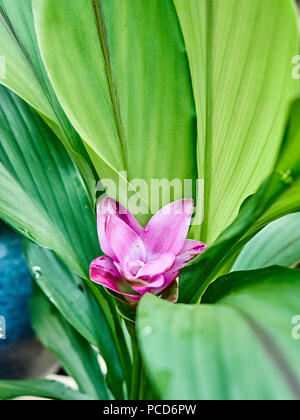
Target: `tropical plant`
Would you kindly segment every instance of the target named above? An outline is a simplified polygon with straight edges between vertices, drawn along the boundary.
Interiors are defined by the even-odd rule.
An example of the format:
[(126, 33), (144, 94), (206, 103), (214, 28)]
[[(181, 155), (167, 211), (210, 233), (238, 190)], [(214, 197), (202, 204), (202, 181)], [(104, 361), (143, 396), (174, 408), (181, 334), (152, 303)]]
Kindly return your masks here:
[[(33, 327), (41, 342), (57, 356), (66, 371), (78, 384), (78, 391), (45, 379), (25, 382), (0, 381), (0, 398), (7, 399), (28, 395), (61, 399), (300, 399), (299, 341), (300, 272), (295, 268), (300, 260), (298, 228), (300, 224), (300, 103), (294, 65), (299, 49), (297, 11), (293, 0), (0, 0), (0, 53), (6, 66), (0, 90), (0, 217), (24, 237), (24, 253), (36, 285), (30, 307)], [(149, 204), (156, 200), (150, 187), (154, 180), (192, 180), (194, 184), (202, 178), (204, 182), (204, 193), (187, 195), (174, 189), (169, 198), (171, 214), (156, 213)], [(96, 202), (103, 191), (95, 186), (100, 179), (105, 187), (115, 185), (115, 201), (100, 197), (98, 208), (98, 231), (101, 249), (97, 237)], [(127, 210), (129, 197), (147, 210), (135, 217)], [(196, 218), (204, 214), (203, 223), (190, 226), (192, 198), (196, 204)], [(172, 213), (181, 203), (189, 206), (180, 215)], [(117, 208), (117, 213), (102, 209), (104, 201)], [(143, 180), (147, 188), (141, 188), (135, 180)]]

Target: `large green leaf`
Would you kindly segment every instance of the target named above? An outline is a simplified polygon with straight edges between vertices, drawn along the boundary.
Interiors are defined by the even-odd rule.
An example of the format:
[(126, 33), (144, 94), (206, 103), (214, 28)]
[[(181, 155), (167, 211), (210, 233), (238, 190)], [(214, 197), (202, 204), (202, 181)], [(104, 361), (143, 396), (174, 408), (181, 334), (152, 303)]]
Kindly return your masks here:
[(300, 262), (300, 213), (297, 213), (288, 215), (269, 225), (251, 240), (243, 249), (235, 263), (231, 271), (251, 270), (276, 265), (288, 267), (292, 267)]
[(72, 152), (80, 169), (85, 176), (88, 184), (92, 182), (92, 175), (84, 159), (89, 160), (87, 152), (80, 137), (73, 128), (60, 105), (51, 84), (40, 54), (38, 43), (35, 32), (31, 0), (0, 0), (0, 55), (5, 58), (6, 73), (4, 78), (0, 80), (1, 83), (10, 88), (31, 105), (43, 116), (62, 141)]
[(87, 395), (77, 392), (63, 384), (55, 381), (45, 380), (33, 380), (31, 381), (0, 381), (0, 399), (5, 400), (10, 400), (19, 397), (27, 396), (34, 397), (39, 397), (56, 400), (93, 400), (93, 398)]
[(8, 89), (1, 87), (0, 92), (0, 169), (1, 187), (0, 216), (22, 233), (37, 241), (42, 245), (53, 249), (68, 266), (79, 275), (88, 278), (89, 263), (100, 253), (97, 236), (94, 208), (77, 168), (68, 154), (52, 132), (38, 115), (27, 105)]
[[(100, 254), (96, 228), (96, 221), (94, 208), (82, 179), (77, 168), (65, 149), (41, 118), (24, 102), (6, 88), (0, 87), (0, 187), (1, 191), (0, 208), (0, 216), (14, 228), (26, 237), (54, 251), (67, 265), (70, 269), (85, 279), (89, 279), (89, 263)], [(116, 311), (111, 302), (112, 298), (107, 294), (103, 288), (98, 288), (89, 281), (89, 286), (101, 307), (101, 312), (96, 308), (96, 313), (102, 313), (102, 323), (99, 335), (105, 343), (105, 348), (97, 343), (107, 360), (111, 355), (111, 350), (104, 351), (109, 347), (115, 348), (113, 343), (107, 337), (106, 332), (110, 330), (112, 335), (118, 326)], [(111, 372), (118, 383), (119, 395), (122, 395), (122, 374), (119, 363), (115, 363)]]
[(122, 369), (124, 370), (125, 376), (129, 377), (131, 369), (131, 364), (126, 344), (122, 335), (110, 328), (106, 318), (108, 318), (113, 325), (113, 320), (108, 308), (102, 304), (102, 308), (107, 310), (103, 312), (96, 304), (95, 299), (91, 294), (90, 291), (78, 277), (72, 274), (68, 268), (50, 251), (27, 241), (24, 245), (25, 258), (35, 280), (38, 285), (49, 299), (72, 326), (77, 331), (90, 343), (98, 348), (107, 365), (108, 371), (108, 381), (113, 389), (118, 389), (118, 382), (122, 377)]
[(190, 64), (198, 121), (198, 165), (199, 177), (204, 179), (205, 185), (204, 208), (204, 221), (201, 227), (201, 240), (211, 244), (217, 237), (234, 219), (242, 202), (246, 197), (255, 192), (265, 177), (269, 175), (275, 161), (281, 138), (289, 102), (293, 96), (297, 94), (297, 82), (291, 76), (291, 58), (298, 54), (299, 49), (296, 10), (293, 0), (174, 0), (185, 41)]
[(108, 399), (108, 395), (103, 375), (100, 368), (96, 353), (89, 343), (62, 317), (54, 306), (45, 296), (38, 287), (35, 287), (35, 291), (30, 303), (30, 311), (33, 328), (43, 345), (53, 352), (61, 362), (66, 371), (76, 382), (81, 392), (90, 396), (96, 399)]
[(263, 270), (233, 273), (215, 282), (207, 292), (201, 305), (177, 305), (168, 303), (150, 295), (146, 296), (141, 302), (138, 313), (138, 327), (140, 343), (145, 360), (152, 379), (163, 399), (220, 399), (224, 400), (247, 399), (300, 399), (300, 389), (299, 342), (292, 339), (293, 317), (299, 312), (300, 298), (300, 271), (280, 268), (272, 268)]
[[(101, 331), (104, 332), (105, 328), (101, 314), (98, 310), (92, 317), (93, 311), (93, 307), (90, 301), (89, 294), (80, 278), (73, 274), (57, 257), (54, 253), (33, 243), (26, 241), (24, 244), (24, 252), (27, 263), (33, 278), (49, 299), (56, 306), (59, 311), (77, 331), (91, 343), (99, 348), (97, 329), (94, 320), (94, 316), (102, 325)], [(109, 342), (106, 336), (105, 342)]]
[[(196, 174), (195, 167), (196, 134), (194, 105), (187, 59), (183, 40), (172, 0), (63, 0), (34, 0), (34, 12), (37, 32), (44, 59), (56, 92), (65, 111), (74, 126), (89, 146), (100, 176), (118, 181), (117, 172), (128, 170), (128, 179), (139, 178), (146, 180), (150, 188), (152, 179), (193, 179)], [(147, 198), (147, 191), (139, 191), (141, 198)], [(120, 197), (121, 202), (128, 197)], [(130, 188), (137, 189), (133, 183)]]
[(283, 143), (277, 162), (272, 173), (263, 183), (257, 192), (246, 200), (241, 207), (238, 217), (218, 238), (216, 242), (206, 251), (194, 260), (192, 264), (184, 270), (180, 284), (180, 301), (185, 303), (192, 302), (198, 302), (208, 286), (224, 268), (228, 269), (228, 262), (230, 262), (230, 269), (243, 246), (257, 233), (269, 223), (289, 213), (300, 211), (300, 155), (299, 151), (300, 131), (300, 100), (297, 100), (292, 106)]

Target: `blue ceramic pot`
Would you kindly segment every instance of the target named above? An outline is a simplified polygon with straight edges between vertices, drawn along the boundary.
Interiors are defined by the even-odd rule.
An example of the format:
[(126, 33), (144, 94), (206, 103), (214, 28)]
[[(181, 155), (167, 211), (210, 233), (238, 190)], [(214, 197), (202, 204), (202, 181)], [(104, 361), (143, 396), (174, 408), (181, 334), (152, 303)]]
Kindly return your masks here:
[(29, 379), (42, 376), (51, 371), (56, 363), (52, 355), (42, 347), (35, 337), (30, 324), (28, 305), (32, 289), (32, 285), (31, 278), (24, 259), (22, 251), (22, 242), (19, 236), (0, 221), (0, 379)]

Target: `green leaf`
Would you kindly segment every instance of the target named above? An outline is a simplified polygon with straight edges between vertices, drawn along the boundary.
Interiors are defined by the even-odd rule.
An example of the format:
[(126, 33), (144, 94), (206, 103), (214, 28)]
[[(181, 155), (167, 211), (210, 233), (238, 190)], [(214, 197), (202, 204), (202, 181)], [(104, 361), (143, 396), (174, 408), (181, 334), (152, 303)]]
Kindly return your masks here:
[(33, 328), (43, 345), (53, 352), (60, 361), (66, 371), (77, 383), (79, 387), (79, 391), (96, 399), (108, 399), (108, 395), (103, 375), (100, 368), (96, 353), (88, 342), (62, 317), (54, 306), (45, 296), (38, 287), (35, 287), (35, 291), (30, 303), (30, 311)]
[[(34, 0), (34, 14), (39, 41), (45, 62), (60, 101), (71, 122), (89, 146), (96, 166), (101, 178), (111, 178), (119, 184), (118, 172), (128, 170), (128, 180), (135, 178), (145, 179), (150, 189), (152, 179), (192, 179), (196, 177), (196, 164), (195, 160), (196, 140), (195, 112), (188, 64), (181, 32), (172, 0), (134, 0), (64, 0)], [(143, 201), (148, 197), (147, 191), (138, 191)], [(128, 187), (122, 177), (121, 187)], [(130, 189), (139, 190), (135, 184), (131, 184)], [(125, 197), (119, 196), (124, 205)]]
[(53, 133), (38, 115), (24, 102), (6, 88), (0, 87), (0, 133), (1, 137), (0, 152), (0, 183), (1, 189), (0, 216), (22, 234), (55, 251), (64, 262), (75, 272), (83, 277), (88, 278), (89, 263), (100, 254), (96, 228), (95, 211), (83, 181), (73, 161)]
[(93, 400), (93, 398), (81, 393), (77, 392), (61, 383), (55, 381), (45, 380), (33, 380), (31, 381), (0, 381), (0, 399), (5, 400), (10, 400), (19, 397), (27, 396), (34, 397), (38, 397), (56, 400)]
[(215, 280), (224, 267), (230, 262), (230, 269), (234, 260), (246, 243), (263, 228), (271, 222), (289, 213), (300, 211), (300, 156), (299, 152), (300, 130), (300, 100), (297, 100), (292, 106), (281, 150), (276, 164), (272, 173), (263, 183), (257, 192), (246, 200), (241, 207), (238, 217), (218, 238), (216, 242), (206, 251), (194, 260), (183, 272), (180, 283), (180, 301), (185, 303), (192, 302), (198, 302), (210, 283)]
[(296, 213), (294, 214), (288, 215), (269, 225), (250, 241), (247, 244), (243, 249), (231, 270), (234, 271), (251, 270), (276, 265), (288, 267), (293, 267), (300, 262), (300, 213)]
[(126, 344), (124, 342), (124, 337), (112, 328), (114, 324), (113, 313), (110, 312), (110, 307), (107, 302), (101, 301), (101, 307), (98, 306), (93, 295), (90, 290), (77, 276), (73, 275), (67, 267), (50, 251), (27, 241), (24, 244), (24, 250), (27, 263), (36, 282), (48, 298), (63, 316), (73, 327), (79, 333), (90, 343), (98, 348), (107, 365), (108, 371), (108, 382), (118, 397), (122, 397), (122, 393), (119, 388), (122, 382), (123, 372), (128, 378), (131, 365)]
[[(53, 133), (38, 115), (24, 102), (6, 88), (0, 87), (0, 187), (1, 191), (0, 210), (0, 216), (15, 229), (26, 237), (55, 252), (73, 272), (88, 280), (88, 285), (97, 299), (97, 303), (93, 300), (96, 314), (102, 313), (102, 328), (114, 335), (118, 321), (115, 308), (112, 304), (110, 296), (105, 292), (104, 288), (98, 288), (89, 281), (89, 266), (92, 260), (100, 255), (100, 251), (96, 228), (96, 221), (94, 208), (81, 176), (72, 159)], [(111, 372), (117, 382), (118, 396), (122, 395), (122, 384), (123, 378), (119, 362), (112, 366)], [(104, 351), (109, 346), (115, 348), (109, 339), (104, 350), (99, 344), (99, 338), (96, 343), (104, 353), (106, 360), (111, 356), (111, 350)]]
[(87, 152), (80, 137), (73, 128), (61, 107), (52, 86), (41, 56), (35, 32), (31, 0), (0, 0), (0, 55), (4, 57), (5, 61), (6, 71), (5, 78), (0, 79), (0, 82), (11, 89), (32, 106), (41, 114), (69, 150), (71, 150), (81, 171), (85, 176), (88, 185), (93, 181), (93, 177), (88, 166), (86, 161), (90, 162)]
[(270, 268), (264, 270), (233, 273), (218, 280), (208, 290), (201, 305), (174, 305), (150, 295), (142, 299), (138, 312), (138, 327), (140, 343), (147, 367), (162, 399), (257, 400), (300, 399), (300, 389), (299, 342), (292, 338), (293, 317), (299, 312), (300, 300), (300, 271), (280, 268)]
[(204, 179), (205, 184), (204, 207), (204, 221), (198, 234), (204, 242), (211, 244), (219, 235), (235, 218), (244, 199), (255, 192), (261, 183), (269, 174), (272, 169), (279, 147), (289, 102), (297, 94), (298, 84), (291, 76), (291, 59), (298, 54), (299, 46), (296, 8), (293, 0), (187, 0), (174, 0), (185, 41), (190, 64), (198, 121), (198, 177)]
[[(25, 257), (33, 278), (49, 299), (56, 306), (59, 311), (77, 331), (91, 343), (99, 347), (97, 330), (93, 320), (92, 311), (92, 307), (89, 298), (89, 291), (79, 277), (75, 275), (58, 259), (54, 253), (33, 243), (26, 241), (23, 246)], [(97, 319), (101, 319), (101, 324), (103, 324), (101, 331), (105, 332), (105, 325), (103, 317), (99, 311), (94, 315)]]

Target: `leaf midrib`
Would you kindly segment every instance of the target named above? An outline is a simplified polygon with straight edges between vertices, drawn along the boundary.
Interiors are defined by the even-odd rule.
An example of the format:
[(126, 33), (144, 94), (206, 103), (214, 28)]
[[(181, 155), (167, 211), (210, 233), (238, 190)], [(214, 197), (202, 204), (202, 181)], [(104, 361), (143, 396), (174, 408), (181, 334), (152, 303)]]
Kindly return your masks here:
[(238, 306), (231, 303), (232, 304), (221, 303), (225, 306), (231, 307), (243, 318), (249, 327), (252, 331), (254, 335), (260, 343), (265, 352), (269, 355), (270, 359), (282, 376), (293, 395), (298, 401), (300, 398), (300, 383), (297, 377), (290, 368), (288, 364), (284, 355), (279, 347), (274, 341), (272, 336), (266, 331), (264, 327), (254, 320), (252, 316)]
[(104, 20), (103, 12), (101, 4), (101, 0), (91, 0), (94, 14), (96, 27), (100, 45), (104, 61), (104, 65), (108, 88), (111, 101), (112, 109), (117, 131), (123, 153), (123, 157), (127, 170), (129, 169), (128, 162), (127, 144), (126, 141), (123, 128), (122, 123), (120, 108), (117, 90), (114, 80), (112, 68), (109, 48), (107, 38), (106, 28)]

